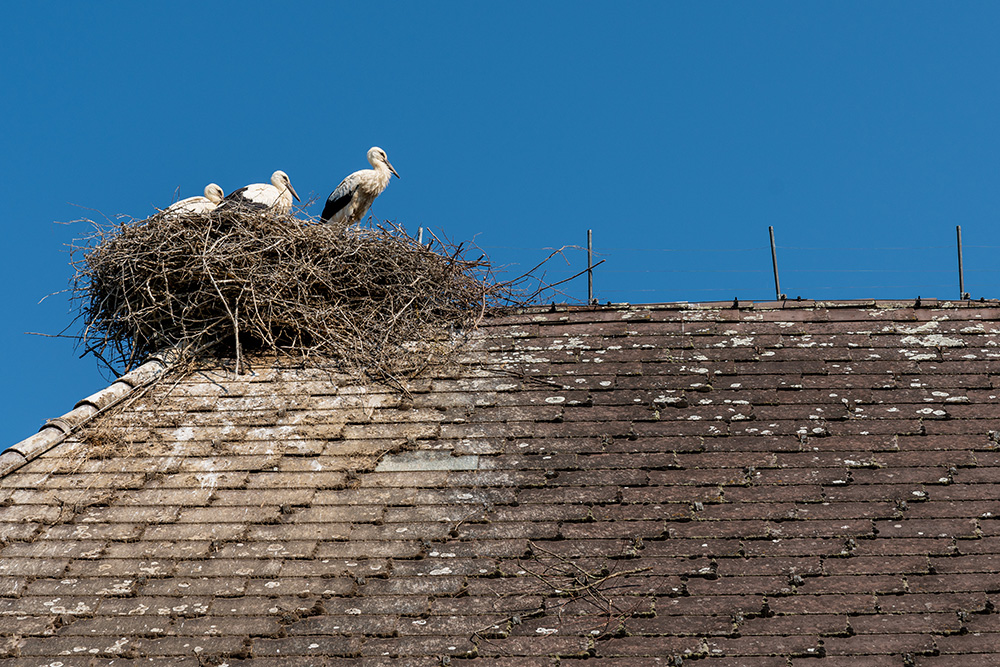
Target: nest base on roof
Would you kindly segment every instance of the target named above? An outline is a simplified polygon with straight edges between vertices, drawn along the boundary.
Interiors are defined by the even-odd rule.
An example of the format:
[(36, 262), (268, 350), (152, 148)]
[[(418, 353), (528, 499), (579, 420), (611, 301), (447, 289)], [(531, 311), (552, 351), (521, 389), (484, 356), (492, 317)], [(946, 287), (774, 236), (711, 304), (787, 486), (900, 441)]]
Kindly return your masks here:
[(73, 246), (73, 294), (80, 304), (83, 347), (116, 371), (131, 368), (151, 353), (170, 347), (199, 351), (199, 355), (229, 356), (239, 360), (245, 352), (261, 351), (305, 357), (324, 356), (344, 365), (345, 369), (382, 380), (414, 374), (436, 355), (446, 355), (457, 339), (491, 308), (518, 304), (509, 284), (496, 282), (487, 259), (465, 260), (461, 247), (435, 239), (432, 246), (421, 245), (392, 223), (345, 231), (270, 210), (229, 208), (204, 215), (175, 216), (159, 213), (142, 220), (129, 220), (109, 228), (94, 224), (95, 234)]

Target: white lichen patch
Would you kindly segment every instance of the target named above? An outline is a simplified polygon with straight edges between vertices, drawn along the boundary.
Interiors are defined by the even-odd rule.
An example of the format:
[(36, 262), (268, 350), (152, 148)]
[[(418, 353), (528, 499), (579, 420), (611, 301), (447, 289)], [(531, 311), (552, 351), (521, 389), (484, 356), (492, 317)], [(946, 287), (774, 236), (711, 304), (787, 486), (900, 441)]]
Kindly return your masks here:
[(217, 487), (218, 481), (222, 473), (208, 472), (210, 473), (197, 473), (195, 476), (199, 483), (201, 489), (204, 489), (208, 488), (213, 489)]
[(951, 338), (941, 334), (930, 334), (925, 336), (917, 336), (913, 335), (905, 336), (900, 340), (901, 344), (910, 346), (933, 347), (966, 347), (964, 340), (957, 338)]
[(177, 429), (172, 433), (172, 438), (177, 441), (189, 441), (194, 439), (195, 431), (193, 427), (186, 426)]
[(104, 651), (110, 653), (115, 653), (120, 652), (129, 641), (128, 639), (123, 637), (115, 641), (112, 645), (105, 647)]
[(547, 349), (559, 351), (560, 350), (564, 350), (585, 349), (589, 348), (584, 339), (577, 336), (569, 336), (569, 334), (563, 334), (567, 337), (565, 341), (559, 342), (553, 342)]
[(918, 352), (906, 349), (900, 351), (908, 359), (914, 361), (936, 360), (938, 356), (934, 353)]
[(512, 363), (549, 363), (551, 360), (547, 357), (536, 356), (529, 353), (520, 354), (515, 352), (511, 354), (503, 356), (500, 360), (503, 362)]
[(126, 579), (119, 582), (116, 582), (110, 586), (102, 589), (98, 591), (97, 595), (125, 596), (130, 594), (132, 588), (133, 580), (129, 579)]
[(92, 613), (93, 608), (83, 602), (77, 602), (75, 606), (68, 607), (59, 603), (62, 598), (54, 598), (54, 600), (42, 602), (43, 606), (48, 607), (49, 612), (53, 614), (66, 614), (79, 615)]
[(898, 332), (906, 334), (920, 334), (935, 330), (939, 328), (938, 320), (931, 320), (921, 325), (910, 327), (902, 326), (898, 328)]

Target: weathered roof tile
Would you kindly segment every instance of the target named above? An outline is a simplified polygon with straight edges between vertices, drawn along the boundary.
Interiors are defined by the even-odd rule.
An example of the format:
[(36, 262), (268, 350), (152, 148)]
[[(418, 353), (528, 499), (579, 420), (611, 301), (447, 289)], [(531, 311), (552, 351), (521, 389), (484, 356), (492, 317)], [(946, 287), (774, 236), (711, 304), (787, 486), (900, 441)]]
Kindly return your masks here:
[[(705, 662), (708, 667), (948, 667), (993, 664), (1000, 621), (996, 562), (1000, 559), (1000, 356), (1000, 306), (923, 300), (921, 305), (893, 303), (676, 304), (542, 309), (485, 321), (451, 368), (403, 382), (409, 393), (362, 382), (331, 367), (297, 368), (260, 358), (246, 376), (206, 368), (178, 376), (159, 359), (87, 400), (0, 459), (0, 633), (11, 637), (6, 662), (158, 660), (181, 664), (537, 666), (585, 658), (600, 666)], [(126, 434), (127, 449), (98, 455), (85, 424)]]

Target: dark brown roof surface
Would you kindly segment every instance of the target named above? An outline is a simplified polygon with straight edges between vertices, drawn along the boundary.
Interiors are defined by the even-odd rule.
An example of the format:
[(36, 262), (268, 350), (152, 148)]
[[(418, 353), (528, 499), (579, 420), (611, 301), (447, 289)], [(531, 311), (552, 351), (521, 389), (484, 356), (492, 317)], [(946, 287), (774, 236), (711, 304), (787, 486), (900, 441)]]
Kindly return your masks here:
[(710, 667), (973, 667), (1000, 664), (1000, 310), (993, 304), (938, 304), (804, 304), (618, 307), (530, 312), (486, 323), (459, 365), (409, 383), (410, 397), (323, 369), (259, 363), (243, 377), (224, 370), (174, 373), (155, 361), (0, 459), (0, 665), (198, 664), (531, 666), (536, 665), (696, 665)]

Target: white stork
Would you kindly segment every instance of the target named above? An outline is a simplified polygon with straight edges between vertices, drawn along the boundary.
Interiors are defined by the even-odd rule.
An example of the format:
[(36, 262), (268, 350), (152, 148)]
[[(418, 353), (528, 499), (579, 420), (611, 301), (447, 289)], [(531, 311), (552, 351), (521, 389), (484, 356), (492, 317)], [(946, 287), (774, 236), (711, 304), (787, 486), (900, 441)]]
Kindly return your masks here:
[(321, 221), (344, 228), (361, 220), (377, 196), (382, 193), (388, 184), (392, 174), (399, 178), (398, 174), (388, 161), (385, 151), (378, 147), (372, 147), (367, 153), (367, 159), (374, 168), (357, 171), (347, 176), (329, 196), (321, 216)]
[(289, 178), (285, 172), (278, 170), (272, 174), (270, 184), (257, 183), (248, 185), (235, 191), (225, 198), (224, 207), (228, 205), (237, 205), (254, 208), (273, 208), (280, 213), (286, 213), (291, 209), (293, 196), (297, 201), (301, 201), (291, 184)]
[(165, 213), (175, 216), (184, 216), (194, 214), (206, 214), (212, 211), (223, 201), (224, 193), (221, 187), (214, 183), (209, 183), (204, 190), (204, 196), (197, 196), (191, 197), (178, 201), (166, 209)]

